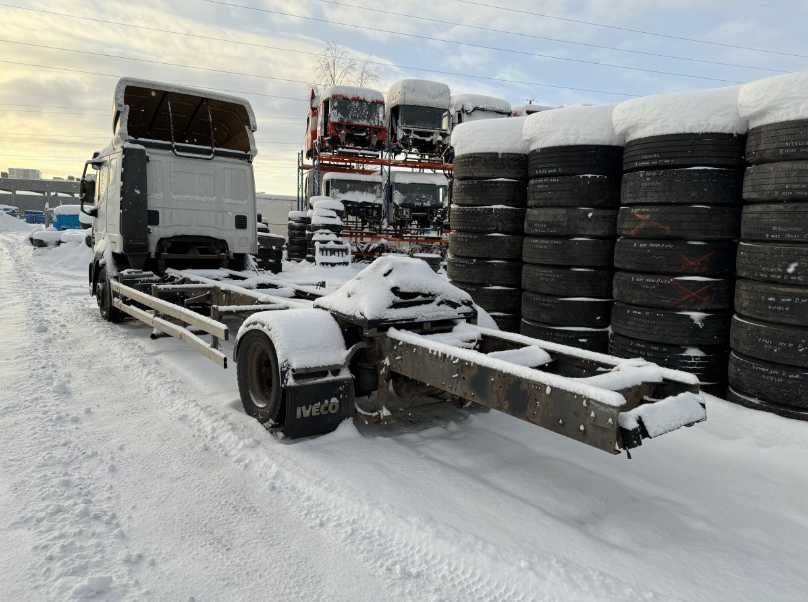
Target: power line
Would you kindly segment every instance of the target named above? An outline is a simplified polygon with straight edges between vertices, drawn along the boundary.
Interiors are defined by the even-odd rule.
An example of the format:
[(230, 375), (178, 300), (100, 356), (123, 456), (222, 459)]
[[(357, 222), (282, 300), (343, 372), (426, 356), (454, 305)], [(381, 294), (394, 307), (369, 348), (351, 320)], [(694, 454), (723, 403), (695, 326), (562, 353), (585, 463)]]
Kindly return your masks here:
[(524, 9), (520, 9), (473, 0), (454, 0), (462, 4), (495, 9), (518, 14), (527, 15), (570, 23), (581, 24), (606, 29), (642, 34), (643, 35), (720, 47), (742, 50), (774, 55), (801, 58), (808, 58), (808, 55), (790, 52), (741, 45), (696, 38), (675, 34), (670, 34), (633, 27), (599, 22), (538, 12)]
[(710, 65), (739, 68), (777, 73), (787, 73), (787, 70), (774, 68), (725, 62), (706, 59), (633, 49), (629, 49), (562, 38), (501, 29), (465, 23), (438, 18), (402, 12), (393, 11), (333, 0), (316, 0), (317, 2), (382, 14), (403, 17), (421, 21), (471, 29), (485, 32), (510, 35), (530, 39), (540, 40), (601, 50), (606, 50), (628, 54), (677, 60)]
[(290, 17), (349, 28), (423, 40), (435, 41), (441, 43), (486, 50), (565, 62), (576, 63), (640, 72), (702, 80), (736, 84), (742, 82), (720, 78), (675, 72), (583, 59), (574, 58), (493, 46), (434, 37), (420, 34), (409, 33), (372, 27), (282, 11), (255, 7), (231, 2), (224, 0), (201, 0), (202, 2), (263, 13)]

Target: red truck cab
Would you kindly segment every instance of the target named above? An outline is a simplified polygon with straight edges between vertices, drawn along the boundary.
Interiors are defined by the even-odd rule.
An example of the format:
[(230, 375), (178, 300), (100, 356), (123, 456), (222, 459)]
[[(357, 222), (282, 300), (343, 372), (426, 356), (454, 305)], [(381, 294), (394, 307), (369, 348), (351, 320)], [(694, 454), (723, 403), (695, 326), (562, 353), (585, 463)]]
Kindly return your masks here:
[(385, 112), (384, 97), (382, 93), (372, 89), (347, 86), (334, 86), (325, 91), (319, 100), (316, 146), (318, 151), (334, 152), (340, 150), (380, 151), (384, 149), (387, 141), (387, 129), (385, 125)]

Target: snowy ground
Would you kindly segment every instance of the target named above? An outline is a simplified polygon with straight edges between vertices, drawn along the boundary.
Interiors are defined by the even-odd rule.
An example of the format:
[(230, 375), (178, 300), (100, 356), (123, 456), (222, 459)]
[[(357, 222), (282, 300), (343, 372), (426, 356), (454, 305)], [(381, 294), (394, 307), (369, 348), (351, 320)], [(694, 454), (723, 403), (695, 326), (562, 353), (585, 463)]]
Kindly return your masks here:
[(0, 542), (0, 599), (323, 600), (804, 600), (808, 583), (808, 425), (711, 400), (708, 423), (676, 432), (639, 448), (631, 461), (587, 448), (498, 413), (460, 414), (424, 429), (358, 429), (348, 422), (330, 436), (288, 444), (274, 439), (241, 411), (232, 371), (220, 371), (170, 338), (152, 341), (143, 327), (103, 323), (86, 289), (87, 250), (81, 244), (34, 250), (25, 240), (25, 232), (0, 232)]

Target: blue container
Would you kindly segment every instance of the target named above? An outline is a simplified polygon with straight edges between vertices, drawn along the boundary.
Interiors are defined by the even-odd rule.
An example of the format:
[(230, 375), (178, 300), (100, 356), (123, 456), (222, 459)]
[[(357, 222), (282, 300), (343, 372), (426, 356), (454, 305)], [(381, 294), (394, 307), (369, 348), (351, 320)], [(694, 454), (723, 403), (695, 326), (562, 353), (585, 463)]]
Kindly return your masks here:
[(25, 210), (24, 217), (26, 223), (33, 224), (46, 224), (45, 215), (44, 211), (30, 210)]
[(81, 225), (77, 214), (57, 214), (54, 216), (53, 227), (57, 230), (80, 229)]

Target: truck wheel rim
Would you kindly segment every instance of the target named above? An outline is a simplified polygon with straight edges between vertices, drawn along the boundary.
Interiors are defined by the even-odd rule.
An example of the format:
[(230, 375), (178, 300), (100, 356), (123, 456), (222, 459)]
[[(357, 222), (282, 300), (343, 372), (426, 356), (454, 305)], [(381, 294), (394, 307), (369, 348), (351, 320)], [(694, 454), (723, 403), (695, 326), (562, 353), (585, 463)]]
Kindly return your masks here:
[(252, 401), (255, 406), (261, 408), (265, 408), (269, 406), (271, 402), (274, 382), (274, 376), (273, 363), (269, 352), (260, 346), (256, 346), (250, 356), (248, 367), (248, 381), (250, 384), (249, 390)]

